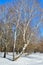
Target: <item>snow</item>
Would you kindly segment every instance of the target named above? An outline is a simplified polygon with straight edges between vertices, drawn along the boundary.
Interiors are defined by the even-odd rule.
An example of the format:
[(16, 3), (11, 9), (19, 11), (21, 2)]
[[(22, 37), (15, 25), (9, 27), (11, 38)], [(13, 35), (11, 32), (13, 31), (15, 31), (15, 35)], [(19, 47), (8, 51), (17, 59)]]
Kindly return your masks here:
[(0, 65), (43, 65), (43, 53), (33, 53), (27, 56), (24, 56), (25, 54), (21, 56), (18, 60), (14, 61), (10, 60), (12, 59), (12, 53), (8, 53), (6, 58), (3, 58), (3, 53), (0, 52)]

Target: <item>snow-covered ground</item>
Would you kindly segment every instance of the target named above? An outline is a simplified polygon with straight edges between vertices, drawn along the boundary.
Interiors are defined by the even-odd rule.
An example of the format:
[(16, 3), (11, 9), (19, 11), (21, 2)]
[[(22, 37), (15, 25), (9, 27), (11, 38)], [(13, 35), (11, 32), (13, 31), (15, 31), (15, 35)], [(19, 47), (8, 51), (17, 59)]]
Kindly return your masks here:
[(3, 58), (2, 56), (4, 55), (0, 52), (0, 65), (43, 65), (43, 53), (33, 53), (27, 56), (21, 56), (18, 60), (14, 61), (9, 60), (12, 59), (12, 53), (7, 55), (7, 58)]

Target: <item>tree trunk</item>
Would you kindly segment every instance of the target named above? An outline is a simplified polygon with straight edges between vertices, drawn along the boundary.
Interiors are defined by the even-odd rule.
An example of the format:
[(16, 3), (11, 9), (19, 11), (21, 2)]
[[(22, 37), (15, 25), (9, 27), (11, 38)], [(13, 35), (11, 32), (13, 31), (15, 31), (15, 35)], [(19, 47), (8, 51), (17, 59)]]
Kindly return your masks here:
[(6, 58), (6, 47), (5, 45), (4, 52), (4, 58)]
[(15, 60), (17, 60), (24, 52), (27, 46), (29, 45), (30, 41), (30, 39), (27, 43), (27, 44), (24, 45), (23, 49), (19, 55), (15, 57)]
[(24, 28), (23, 39), (25, 43), (25, 30)]
[(15, 38), (14, 36), (13, 48), (13, 62), (15, 59), (15, 52), (14, 54), (15, 50), (16, 38), (16, 30), (15, 32), (15, 36), (14, 34)]

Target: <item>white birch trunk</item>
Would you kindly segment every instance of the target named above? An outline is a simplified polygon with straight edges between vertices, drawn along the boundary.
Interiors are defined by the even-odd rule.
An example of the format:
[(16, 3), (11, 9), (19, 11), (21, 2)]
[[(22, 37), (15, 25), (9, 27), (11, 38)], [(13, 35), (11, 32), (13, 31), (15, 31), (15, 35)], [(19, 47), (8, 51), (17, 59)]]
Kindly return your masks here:
[(15, 52), (14, 54), (15, 50), (16, 38), (16, 32), (15, 30), (15, 33), (14, 37), (15, 35), (14, 40), (13, 52), (13, 62), (15, 59)]
[(25, 41), (25, 30), (24, 28), (23, 37), (24, 43)]

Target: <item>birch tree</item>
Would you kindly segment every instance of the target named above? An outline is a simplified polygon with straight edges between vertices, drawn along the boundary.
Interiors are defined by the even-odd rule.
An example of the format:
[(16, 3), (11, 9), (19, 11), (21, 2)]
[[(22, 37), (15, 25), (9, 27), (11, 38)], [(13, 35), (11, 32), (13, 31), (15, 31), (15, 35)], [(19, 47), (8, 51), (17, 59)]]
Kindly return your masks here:
[[(7, 46), (9, 44), (9, 40), (7, 40), (8, 39), (8, 35), (7, 34), (9, 33), (9, 30), (11, 32), (12, 31), (13, 33), (11, 33), (13, 38), (13, 61), (19, 58), (24, 52), (26, 48), (29, 44), (32, 39), (32, 37), (37, 34), (35, 34), (37, 32), (38, 28), (40, 26), (40, 21), (42, 21), (42, 14), (38, 3), (37, 0), (21, 0), (17, 3), (18, 5), (12, 6), (10, 5), (10, 7), (8, 7), (8, 9), (6, 9), (7, 11), (6, 14), (4, 14), (5, 15), (4, 18), (2, 18), (5, 23), (4, 23), (4, 37), (3, 37), (4, 39), (3, 39), (5, 44), (5, 52), (4, 52), (4, 57), (6, 57), (6, 48), (7, 48)], [(15, 48), (17, 48), (15, 47), (16, 46), (16, 41), (17, 41), (17, 34), (18, 32), (17, 31), (19, 29), (22, 34), (22, 36), (23, 36), (24, 46), (21, 52), (20, 52), (20, 54), (17, 55), (17, 56), (15, 56)], [(36, 17), (39, 17), (39, 22), (32, 28), (30, 24), (31, 24), (32, 20)], [(28, 31), (28, 35), (27, 35), (27, 31)], [(32, 31), (30, 30), (31, 27)], [(4, 9), (4, 12), (5, 12), (5, 9)], [(28, 29), (29, 29), (29, 32)], [(28, 2), (26, 3), (26, 2)], [(6, 37), (4, 38), (4, 37)], [(5, 39), (6, 38), (6, 39)]]
[[(33, 2), (32, 7), (31, 9), (29, 8), (29, 17), (28, 22), (26, 17), (24, 19), (25, 22), (24, 22), (23, 32), (22, 33), (23, 33), (23, 40), (24, 40), (24, 43), (26, 41), (25, 37), (27, 29), (31, 21), (32, 21), (32, 20), (35, 16), (40, 16), (40, 14), (37, 15), (36, 13), (37, 11), (40, 11), (40, 8), (38, 7), (38, 3), (36, 1)], [(18, 57), (15, 58), (16, 59), (19, 58), (23, 54), (27, 46), (28, 46), (31, 40), (32, 36), (34, 35), (34, 32), (30, 34), (30, 36), (29, 39), (27, 39), (27, 43), (25, 43), (23, 48), (20, 54), (18, 55)], [(41, 17), (40, 17), (40, 20), (39, 23), (35, 26), (35, 28), (32, 29), (37, 30), (37, 28), (39, 27), (40, 24), (40, 21), (41, 21)], [(24, 4), (24, 0), (22, 5), (25, 6), (24, 8), (24, 12), (26, 16), (26, 8), (25, 8), (27, 6), (23, 5)], [(36, 7), (36, 9), (34, 9)], [(27, 22), (26, 22), (27, 21)], [(20, 29), (20, 28), (19, 28)], [(37, 31), (36, 31), (37, 32)]]

